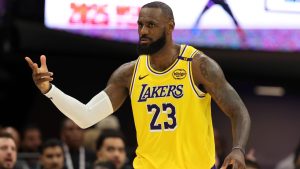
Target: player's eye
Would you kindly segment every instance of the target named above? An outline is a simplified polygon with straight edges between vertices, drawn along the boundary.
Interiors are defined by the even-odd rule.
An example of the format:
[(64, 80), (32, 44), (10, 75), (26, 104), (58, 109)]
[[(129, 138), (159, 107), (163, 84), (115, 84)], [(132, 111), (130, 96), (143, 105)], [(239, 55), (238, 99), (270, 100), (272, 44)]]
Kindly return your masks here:
[(150, 23), (149, 22), (148, 27), (151, 28), (155, 27), (155, 24), (154, 23)]

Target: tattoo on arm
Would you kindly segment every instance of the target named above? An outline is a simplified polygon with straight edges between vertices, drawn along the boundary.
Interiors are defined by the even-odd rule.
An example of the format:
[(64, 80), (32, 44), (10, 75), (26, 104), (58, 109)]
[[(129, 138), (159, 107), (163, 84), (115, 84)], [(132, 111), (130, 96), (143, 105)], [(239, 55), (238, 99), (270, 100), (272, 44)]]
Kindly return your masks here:
[(200, 71), (204, 84), (206, 90), (208, 91), (219, 106), (226, 114), (230, 116), (233, 111), (237, 111), (235, 110), (242, 104), (240, 99), (237, 93), (227, 81), (224, 76), (223, 72), (219, 66), (216, 62), (206, 57), (206, 58), (201, 59), (200, 66)]
[(210, 94), (219, 107), (226, 115), (230, 117), (232, 125), (233, 141), (233, 146), (239, 146), (244, 147), (248, 139), (249, 134), (250, 130), (250, 118), (247, 110), (243, 102), (235, 90), (227, 81), (220, 67), (216, 62), (211, 59), (207, 57), (201, 57), (199, 61), (200, 61), (199, 68), (201, 82), (203, 83), (205, 88)]
[(108, 95), (112, 103), (114, 110), (117, 110), (123, 103), (128, 95), (129, 87), (132, 75), (133, 70), (134, 62), (129, 62), (131, 63), (127, 63), (121, 66), (116, 70), (114, 71), (109, 80), (105, 89), (105, 91)]

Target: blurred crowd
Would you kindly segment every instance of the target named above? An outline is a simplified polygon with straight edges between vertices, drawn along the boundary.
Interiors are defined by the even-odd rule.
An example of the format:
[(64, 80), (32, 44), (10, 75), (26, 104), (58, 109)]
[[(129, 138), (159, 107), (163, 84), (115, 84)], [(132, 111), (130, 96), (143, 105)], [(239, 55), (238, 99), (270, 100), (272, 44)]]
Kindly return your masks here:
[[(118, 118), (112, 115), (88, 129), (83, 130), (71, 120), (66, 118), (61, 122), (59, 138), (49, 138), (44, 140), (41, 131), (37, 125), (29, 124), (20, 131), (12, 126), (2, 126), (0, 129), (0, 168), (7, 169), (133, 169), (132, 163), (134, 155), (130, 154), (127, 146), (126, 139), (122, 132)], [(300, 169), (300, 143), (291, 154), (277, 164), (275, 169)], [(219, 131), (215, 128), (216, 167), (220, 168), (227, 154), (227, 146), (224, 138)], [(254, 148), (250, 148), (245, 155), (247, 169), (261, 169), (260, 165), (257, 161)]]
[(38, 126), (32, 124), (28, 125), (19, 131), (12, 126), (2, 126), (0, 134), (0, 168), (11, 169), (131, 169), (132, 167), (131, 161), (129, 160), (126, 148), (126, 141), (124, 135), (120, 129), (120, 125), (118, 119), (112, 115), (91, 128), (84, 130), (80, 128), (74, 122), (67, 118), (61, 122), (59, 138), (49, 138), (44, 140), (41, 131)]

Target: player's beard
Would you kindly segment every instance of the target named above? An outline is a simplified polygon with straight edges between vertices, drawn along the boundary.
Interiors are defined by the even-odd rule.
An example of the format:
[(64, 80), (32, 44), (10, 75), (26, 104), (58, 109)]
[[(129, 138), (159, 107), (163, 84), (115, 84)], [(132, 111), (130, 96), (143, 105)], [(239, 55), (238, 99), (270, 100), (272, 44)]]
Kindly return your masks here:
[[(149, 55), (153, 54), (157, 52), (161, 49), (163, 48), (166, 43), (166, 35), (165, 31), (164, 31), (161, 37), (157, 40), (148, 45), (142, 45), (139, 43), (137, 47), (137, 51), (138, 55)], [(145, 37), (140, 37), (143, 38)]]

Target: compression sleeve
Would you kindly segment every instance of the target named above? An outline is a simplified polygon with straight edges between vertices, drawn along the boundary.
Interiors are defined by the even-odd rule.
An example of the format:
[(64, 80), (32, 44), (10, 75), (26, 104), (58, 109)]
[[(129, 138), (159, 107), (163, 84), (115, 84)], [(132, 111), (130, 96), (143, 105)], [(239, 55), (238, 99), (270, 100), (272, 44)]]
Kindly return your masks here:
[(87, 128), (102, 120), (103, 119), (113, 113), (113, 107), (111, 102), (108, 96), (105, 92), (106, 91), (102, 91), (96, 95), (86, 104), (84, 104), (72, 97), (66, 94), (59, 89), (54, 85), (52, 83), (52, 86), (50, 90), (45, 94), (61, 112), (76, 123), (79, 127), (83, 128)]

